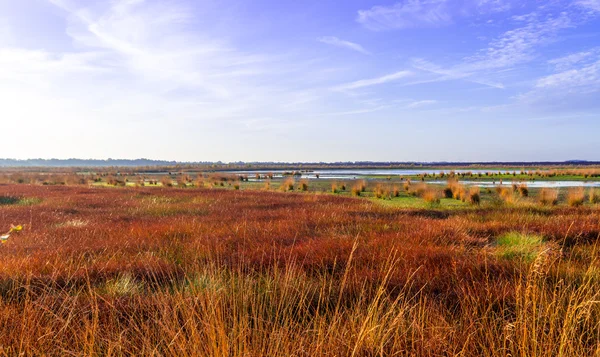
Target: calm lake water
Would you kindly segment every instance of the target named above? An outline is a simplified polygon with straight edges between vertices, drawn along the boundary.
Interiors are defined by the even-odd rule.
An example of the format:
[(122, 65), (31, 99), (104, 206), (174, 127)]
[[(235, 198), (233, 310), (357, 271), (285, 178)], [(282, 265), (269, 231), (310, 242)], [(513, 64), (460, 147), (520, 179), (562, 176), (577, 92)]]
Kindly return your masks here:
[[(343, 180), (368, 178), (374, 176), (381, 176), (381, 178), (389, 176), (411, 176), (423, 174), (433, 174), (437, 175), (442, 172), (449, 173), (451, 170), (427, 169), (323, 169), (306, 172), (302, 172), (301, 178), (310, 179), (317, 179), (315, 175), (319, 175), (320, 179), (336, 179)], [(539, 181), (521, 181), (533, 188), (552, 187), (556, 188), (567, 187), (600, 187), (600, 182), (596, 181)], [(272, 172), (275, 178), (282, 177), (283, 172), (290, 172), (290, 170), (250, 170), (248, 171), (240, 171), (228, 172), (235, 174), (248, 174), (251, 181), (256, 173), (263, 175)], [(514, 171), (520, 172), (521, 169), (504, 169), (489, 168), (487, 169), (473, 169), (469, 170), (459, 169), (453, 170), (456, 173), (471, 172), (475, 174), (479, 173), (494, 172), (511, 173)], [(459, 181), (467, 185), (476, 185), (482, 187), (492, 187), (500, 184), (499, 180), (494, 181), (484, 176), (478, 181)], [(441, 180), (429, 181), (428, 179), (428, 183), (443, 184), (447, 181)], [(512, 181), (508, 180), (504, 180), (503, 185), (511, 185)]]

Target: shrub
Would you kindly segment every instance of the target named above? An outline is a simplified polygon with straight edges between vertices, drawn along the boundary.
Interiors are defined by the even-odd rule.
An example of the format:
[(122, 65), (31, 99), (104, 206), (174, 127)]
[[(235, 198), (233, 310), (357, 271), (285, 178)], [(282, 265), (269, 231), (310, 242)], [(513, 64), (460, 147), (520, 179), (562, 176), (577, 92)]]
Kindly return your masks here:
[(471, 186), (469, 190), (469, 202), (474, 205), (479, 205), (480, 203), (480, 190), (478, 186)]
[(569, 206), (573, 207), (577, 207), (583, 205), (585, 198), (585, 193), (583, 187), (579, 187), (577, 188), (573, 188), (568, 191), (567, 201), (568, 201)]
[(464, 186), (462, 185), (457, 185), (454, 190), (453, 193), (453, 197), (457, 200), (459, 200), (465, 202), (467, 197), (467, 192)]
[(589, 202), (593, 204), (595, 204), (600, 203), (600, 191), (599, 193), (597, 189), (591, 188), (589, 192)]
[(187, 186), (187, 182), (184, 177), (179, 177), (177, 180), (177, 186), (181, 188), (186, 188)]
[(357, 184), (354, 184), (351, 190), (352, 195), (356, 196), (360, 196), (363, 191), (361, 185)]
[(554, 189), (544, 188), (542, 188), (539, 193), (539, 202), (543, 205), (556, 205), (558, 202), (558, 191)]
[(374, 194), (376, 198), (387, 199), (385, 198), (390, 198), (390, 190), (382, 185), (381, 184), (377, 184), (374, 190)]
[(198, 187), (204, 187), (204, 176), (203, 178), (202, 174), (198, 174), (198, 175), (195, 182), (195, 186)]
[(448, 186), (444, 188), (442, 192), (444, 197), (447, 198), (452, 198), (453, 196), (452, 188)]
[(360, 180), (359, 179), (358, 184), (361, 190), (361, 192), (365, 192), (366, 191), (367, 183), (365, 180)]
[(436, 205), (440, 204), (440, 199), (439, 195), (437, 191), (430, 188), (428, 188), (423, 192), (421, 196), (427, 203), (432, 205)]
[(233, 185), (233, 187), (235, 190), (239, 190), (240, 188), (240, 184), (239, 182), (235, 182)]
[(291, 177), (289, 177), (283, 181), (280, 187), (281, 190), (284, 191), (293, 191), (295, 182), (293, 178)]
[(162, 186), (167, 187), (171, 187), (173, 186), (173, 182), (170, 176), (165, 176), (161, 178), (161, 182)]
[(306, 179), (302, 179), (299, 184), (299, 187), (301, 191), (307, 191), (308, 189), (308, 181)]
[(521, 197), (528, 197), (529, 195), (529, 191), (527, 186), (525, 183), (518, 185), (518, 190)]
[(423, 183), (418, 183), (420, 184), (415, 185), (410, 192), (410, 194), (414, 196), (420, 197), (422, 198), (425, 192), (426, 192), (429, 190), (429, 186), (427, 184)]
[(338, 184), (336, 182), (332, 182), (331, 187), (331, 192), (334, 194), (340, 193), (339, 192)]
[(496, 186), (496, 191), (500, 199), (506, 203), (513, 203), (515, 200), (514, 190), (511, 189), (507, 187), (502, 186), (498, 186), (497, 188)]
[(106, 178), (106, 180), (105, 180), (108, 185), (115, 185), (117, 184), (117, 180), (111, 175)]
[(399, 197), (400, 195), (400, 188), (396, 185), (394, 185), (392, 189), (392, 193), (393, 197)]
[(466, 190), (464, 186), (459, 183), (456, 179), (451, 177), (448, 180), (446, 188), (443, 189), (442, 193), (445, 198), (454, 198), (458, 200), (465, 201), (467, 197)]

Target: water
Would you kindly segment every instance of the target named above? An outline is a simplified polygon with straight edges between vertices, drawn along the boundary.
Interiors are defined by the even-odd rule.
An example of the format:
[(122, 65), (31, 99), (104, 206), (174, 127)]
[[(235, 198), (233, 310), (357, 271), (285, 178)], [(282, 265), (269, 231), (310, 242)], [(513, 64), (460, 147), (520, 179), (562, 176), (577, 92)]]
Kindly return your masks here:
[[(519, 184), (524, 183), (530, 188), (554, 188), (577, 187), (600, 187), (600, 182), (588, 181), (516, 181), (513, 183)], [(460, 181), (458, 182), (464, 185), (467, 185), (483, 187), (495, 187), (500, 185), (500, 180), (494, 182), (492, 181)], [(440, 184), (445, 184), (447, 181), (427, 181), (427, 183)], [(513, 182), (504, 180), (502, 184), (505, 186), (511, 186)]]
[[(511, 173), (516, 170), (484, 169), (458, 169), (454, 170), (430, 169), (317, 169), (315, 170), (306, 170), (310, 172), (302, 172), (302, 170), (296, 170), (302, 173), (302, 178), (316, 178), (317, 173), (322, 178), (346, 179), (355, 177), (360, 178), (367, 176), (380, 176), (384, 177), (391, 176), (409, 176), (425, 174), (437, 175), (443, 172), (448, 173), (453, 170), (456, 174), (470, 172), (476, 174), (490, 172), (496, 172)], [(250, 176), (258, 173), (262, 175), (269, 173), (273, 173), (274, 177), (281, 177), (284, 172), (293, 172), (294, 170), (251, 170), (249, 171), (230, 171), (227, 173), (238, 174), (247, 174)], [(520, 172), (520, 170), (515, 171)]]
[[(336, 179), (340, 180), (361, 179), (377, 176), (384, 178), (390, 176), (394, 177), (405, 176), (412, 176), (424, 174), (438, 175), (442, 172), (448, 173), (453, 170), (456, 174), (470, 172), (474, 174), (490, 172), (498, 173), (499, 172), (512, 174), (515, 170), (518, 174), (521, 169), (501, 169), (489, 168), (487, 169), (458, 169), (454, 170), (430, 169), (324, 169), (310, 170), (310, 172), (302, 172), (302, 176), (295, 176), (296, 178), (315, 179), (317, 174), (322, 179)], [(528, 187), (535, 188), (588, 187), (600, 187), (600, 182), (596, 181), (545, 181), (538, 180), (534, 181), (514, 181), (526, 183)], [(227, 172), (233, 174), (247, 174), (252, 182), (256, 173), (263, 175), (271, 172), (275, 178), (281, 178), (284, 172), (290, 172), (294, 170), (251, 170), (247, 171), (241, 171)], [(466, 180), (459, 182), (466, 185), (475, 185), (481, 187), (493, 187), (500, 184), (500, 180), (492, 180), (488, 178), (482, 177), (486, 181), (472, 180)], [(426, 183), (445, 184), (446, 180), (439, 180), (431, 181), (427, 180)], [(503, 184), (507, 186), (511, 185), (513, 181), (507, 180), (503, 180)]]

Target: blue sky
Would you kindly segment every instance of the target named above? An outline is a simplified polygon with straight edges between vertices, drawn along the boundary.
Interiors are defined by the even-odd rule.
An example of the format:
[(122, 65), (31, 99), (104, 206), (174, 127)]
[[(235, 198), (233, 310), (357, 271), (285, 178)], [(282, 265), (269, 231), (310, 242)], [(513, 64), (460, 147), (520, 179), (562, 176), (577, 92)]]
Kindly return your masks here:
[(476, 0), (392, 0), (302, 1), (272, 0), (166, 1), (0, 0), (0, 121), (4, 140), (0, 157), (25, 158), (141, 158), (189, 160), (256, 161), (459, 161), (600, 159), (600, 0), (550, 1)]

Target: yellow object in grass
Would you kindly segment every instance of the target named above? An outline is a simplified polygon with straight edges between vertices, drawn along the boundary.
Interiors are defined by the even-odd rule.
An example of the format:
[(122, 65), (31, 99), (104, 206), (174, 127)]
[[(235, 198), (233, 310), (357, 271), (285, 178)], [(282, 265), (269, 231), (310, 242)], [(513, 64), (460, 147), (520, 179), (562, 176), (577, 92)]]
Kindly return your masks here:
[(18, 226), (11, 225), (10, 231), (5, 234), (0, 236), (0, 243), (5, 244), (8, 240), (10, 237), (11, 233), (15, 232), (19, 232), (22, 231), (23, 227), (22, 225), (16, 225)]

